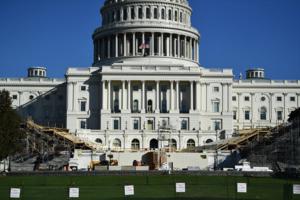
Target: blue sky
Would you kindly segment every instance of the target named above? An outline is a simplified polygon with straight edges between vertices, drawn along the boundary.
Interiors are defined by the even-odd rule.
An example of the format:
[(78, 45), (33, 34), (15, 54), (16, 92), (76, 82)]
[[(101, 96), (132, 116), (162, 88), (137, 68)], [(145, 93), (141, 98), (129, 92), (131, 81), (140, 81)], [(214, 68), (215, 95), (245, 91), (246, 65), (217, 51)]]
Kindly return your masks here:
[[(192, 24), (201, 32), (200, 55), (200, 62), (204, 67), (213, 68), (233, 68), (235, 75), (253, 66), (264, 67), (268, 78), (277, 79), (300, 79), (300, 0), (188, 0), (193, 9)], [(67, 67), (89, 67), (92, 63), (93, 49), (91, 35), (95, 28), (100, 25), (101, 19), (98, 11), (104, 0), (0, 0), (0, 77), (15, 77), (26, 76), (26, 69), (30, 66), (47, 66), (49, 77), (63, 77)]]

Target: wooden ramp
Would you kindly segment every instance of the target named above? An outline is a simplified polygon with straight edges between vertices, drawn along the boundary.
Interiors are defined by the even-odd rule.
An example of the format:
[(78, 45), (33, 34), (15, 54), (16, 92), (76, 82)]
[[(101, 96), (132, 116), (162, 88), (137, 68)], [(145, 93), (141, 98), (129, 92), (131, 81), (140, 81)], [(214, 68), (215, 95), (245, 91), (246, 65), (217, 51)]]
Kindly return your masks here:
[(260, 137), (263, 137), (268, 134), (271, 134), (271, 129), (250, 129), (246, 130), (241, 130), (240, 132), (240, 136), (229, 140), (225, 143), (218, 145), (217, 149), (220, 150), (230, 150), (243, 147), (245, 145), (251, 141), (255, 139), (260, 139)]
[(87, 149), (94, 150), (98, 150), (102, 148), (102, 145), (94, 143), (89, 141), (85, 141), (78, 137), (70, 133), (69, 132), (67, 129), (58, 128), (54, 128), (44, 127), (40, 125), (36, 124), (31, 120), (28, 120), (26, 124), (27, 128), (37, 131), (41, 133), (49, 136), (58, 138), (74, 145), (74, 148)]

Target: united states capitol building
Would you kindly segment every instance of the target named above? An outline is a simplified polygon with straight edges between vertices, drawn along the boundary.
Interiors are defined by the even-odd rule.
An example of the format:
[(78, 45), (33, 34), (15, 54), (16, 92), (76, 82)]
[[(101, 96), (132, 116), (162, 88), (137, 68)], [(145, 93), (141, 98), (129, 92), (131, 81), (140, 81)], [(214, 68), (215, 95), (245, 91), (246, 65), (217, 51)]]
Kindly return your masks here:
[(101, 10), (102, 20), (102, 26), (96, 29), (92, 35), (94, 44), (94, 59), (92, 67), (80, 68), (69, 68), (65, 75), (65, 79), (47, 78), (47, 68), (41, 67), (32, 67), (28, 69), (28, 78), (0, 78), (0, 90), (4, 89), (10, 92), (13, 105), (23, 117), (31, 117), (36, 123), (47, 126), (66, 127), (72, 133), (84, 139), (115, 149), (157, 149), (162, 132), (166, 129), (168, 139), (172, 147), (179, 150), (202, 145), (231, 137), (236, 130), (275, 126), (287, 121), (289, 113), (300, 106), (300, 81), (280, 81), (267, 79), (263, 68), (253, 68), (247, 71), (245, 80), (241, 77), (234, 78), (232, 69), (213, 69), (199, 65), (199, 51), (200, 33), (191, 25), (191, 18), (192, 10), (187, 0), (106, 0)]

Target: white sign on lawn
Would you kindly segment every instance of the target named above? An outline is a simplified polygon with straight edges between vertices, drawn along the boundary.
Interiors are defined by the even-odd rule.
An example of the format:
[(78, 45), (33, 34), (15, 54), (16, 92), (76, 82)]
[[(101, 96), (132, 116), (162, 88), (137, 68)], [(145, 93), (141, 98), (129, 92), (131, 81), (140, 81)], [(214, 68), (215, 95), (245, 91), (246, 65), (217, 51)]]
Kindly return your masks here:
[(247, 193), (247, 183), (237, 183), (237, 192), (240, 193)]
[(293, 185), (293, 194), (300, 194), (300, 185)]
[(186, 187), (185, 183), (176, 183), (176, 192), (179, 193), (185, 193), (186, 191)]
[(69, 198), (79, 198), (79, 188), (69, 188)]
[(20, 198), (21, 190), (20, 188), (11, 188), (10, 191), (10, 198), (20, 199), (18, 198)]
[(126, 185), (128, 186), (124, 186), (125, 197), (126, 196), (130, 196), (134, 195), (134, 186), (132, 185)]

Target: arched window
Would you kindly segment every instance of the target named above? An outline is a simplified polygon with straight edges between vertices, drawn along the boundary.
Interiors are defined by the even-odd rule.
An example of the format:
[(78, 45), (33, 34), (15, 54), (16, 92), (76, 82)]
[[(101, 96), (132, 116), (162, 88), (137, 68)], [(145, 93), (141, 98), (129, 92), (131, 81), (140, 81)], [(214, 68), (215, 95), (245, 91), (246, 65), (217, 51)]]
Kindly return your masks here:
[(152, 139), (150, 142), (150, 149), (157, 149), (158, 147), (158, 140), (156, 139)]
[(143, 12), (142, 7), (139, 7), (138, 10), (138, 18), (141, 19), (143, 18)]
[(124, 21), (127, 20), (128, 16), (127, 15), (127, 8), (124, 8), (123, 11), (123, 19)]
[(213, 140), (211, 139), (207, 139), (205, 143), (208, 144), (213, 142)]
[(133, 7), (131, 7), (131, 19), (135, 19), (135, 8)]
[(151, 16), (150, 12), (150, 8), (148, 6), (146, 9), (146, 18), (149, 19), (150, 19), (150, 14)]
[(189, 139), (187, 142), (187, 148), (190, 149), (195, 147), (195, 141), (193, 139)]
[(156, 8), (154, 8), (154, 19), (158, 19), (158, 9)]
[(174, 18), (175, 16), (175, 21), (178, 21), (178, 12), (176, 10), (174, 16), (175, 14)]
[(97, 143), (102, 144), (102, 140), (99, 138), (98, 138), (94, 141)]
[(120, 148), (121, 146), (121, 140), (119, 139), (114, 139), (113, 143), (113, 147), (116, 148)]
[(172, 20), (172, 10), (168, 10), (168, 20)]
[(162, 9), (161, 12), (161, 18), (164, 19), (165, 19), (165, 9)]
[(133, 112), (138, 112), (139, 110), (139, 104), (138, 100), (134, 100), (133, 105)]
[(134, 139), (133, 141), (132, 139), (131, 148), (133, 150), (139, 150), (140, 148), (140, 143), (138, 139)]
[(260, 119), (262, 120), (266, 120), (267, 118), (267, 109), (265, 107), (261, 107), (260, 112)]
[(170, 147), (175, 148), (173, 149), (177, 149), (177, 141), (174, 139), (173, 138), (170, 142)]
[(181, 11), (180, 13), (180, 21), (182, 24), (183, 20), (183, 16)]
[(153, 104), (152, 100), (148, 100), (147, 105), (147, 111), (148, 113), (152, 113), (153, 111)]

